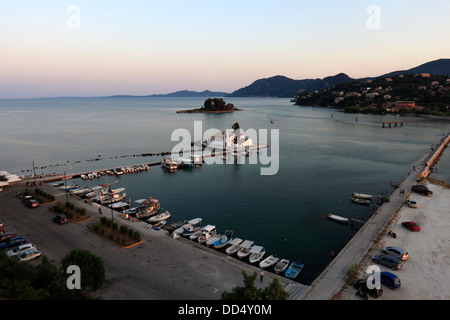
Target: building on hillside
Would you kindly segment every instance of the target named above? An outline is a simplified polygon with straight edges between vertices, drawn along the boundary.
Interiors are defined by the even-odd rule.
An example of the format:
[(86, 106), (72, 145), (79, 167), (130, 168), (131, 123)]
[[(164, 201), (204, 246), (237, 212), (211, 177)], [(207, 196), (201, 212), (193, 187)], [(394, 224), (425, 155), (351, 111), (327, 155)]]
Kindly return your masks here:
[(395, 107), (401, 109), (414, 109), (415, 107), (415, 101), (398, 101), (395, 103)]

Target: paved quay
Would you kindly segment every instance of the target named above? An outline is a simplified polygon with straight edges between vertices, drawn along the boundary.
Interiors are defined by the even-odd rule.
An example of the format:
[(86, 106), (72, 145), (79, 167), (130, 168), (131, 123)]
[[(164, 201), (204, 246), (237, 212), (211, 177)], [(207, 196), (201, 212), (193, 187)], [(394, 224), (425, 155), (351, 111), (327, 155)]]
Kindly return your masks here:
[[(20, 182), (6, 188), (0, 194), (0, 216), (6, 232), (13, 232), (26, 237), (29, 242), (35, 243), (45, 256), (58, 267), (62, 258), (73, 249), (89, 250), (104, 261), (106, 276), (105, 284), (94, 293), (99, 298), (107, 300), (219, 300), (223, 291), (229, 291), (234, 287), (243, 285), (242, 269), (248, 274), (261, 271), (257, 267), (213, 249), (183, 238), (173, 239), (162, 230), (157, 231), (145, 228), (146, 223), (129, 221), (119, 217), (120, 213), (113, 211), (114, 219), (120, 225), (126, 225), (140, 232), (144, 242), (137, 246), (128, 249), (124, 249), (88, 231), (87, 226), (98, 221), (100, 217), (97, 209), (74, 196), (69, 199), (78, 207), (84, 207), (93, 216), (91, 220), (77, 224), (73, 223), (58, 225), (52, 222), (53, 213), (48, 210), (49, 204), (31, 209), (27, 207), (15, 196), (16, 192), (22, 192), (26, 188), (24, 182)], [(297, 296), (305, 286), (270, 272), (266, 270), (263, 282), (256, 280), (255, 285), (260, 288), (265, 287), (277, 276), (285, 289)], [(55, 195), (57, 201), (65, 202), (65, 191), (42, 184), (40, 188)], [(112, 213), (109, 208), (103, 207), (103, 215), (110, 218)], [(41, 263), (37, 260), (30, 263)]]

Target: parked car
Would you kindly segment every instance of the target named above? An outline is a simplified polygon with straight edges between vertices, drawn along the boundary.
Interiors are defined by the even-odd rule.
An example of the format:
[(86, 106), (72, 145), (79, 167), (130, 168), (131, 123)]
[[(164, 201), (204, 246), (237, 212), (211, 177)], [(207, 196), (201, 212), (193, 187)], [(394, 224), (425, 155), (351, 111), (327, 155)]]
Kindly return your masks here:
[(380, 280), (382, 285), (385, 285), (393, 290), (400, 287), (401, 286), (401, 282), (399, 278), (399, 277), (392, 273), (385, 271), (380, 273)]
[(23, 253), (19, 256), (19, 261), (29, 261), (38, 258), (40, 255), (41, 257), (41, 252), (36, 249), (31, 249), (33, 250), (29, 250)]
[(2, 235), (1, 233), (0, 239), (0, 243), (1, 243), (7, 240), (17, 236), (15, 233), (3, 233)]
[(32, 199), (33, 199), (33, 197), (29, 195), (25, 196), (23, 196), (21, 200), (22, 200), (22, 202), (26, 203)]
[(24, 237), (18, 236), (17, 236), (4, 241), (0, 244), (0, 248), (3, 249), (5, 249), (13, 246), (20, 245), (26, 243), (26, 239)]
[(30, 200), (26, 202), (26, 206), (31, 207), (29, 208), (34, 208), (39, 206), (39, 202), (37, 200), (33, 199)]
[(67, 217), (65, 217), (67, 216), (63, 214), (59, 214), (53, 218), (53, 221), (56, 223), (60, 224), (60, 225), (68, 222), (69, 221)]
[(429, 188), (423, 185), (414, 185), (416, 186), (412, 186), (411, 190), (417, 193), (421, 194), (425, 196), (430, 196), (434, 193), (428, 189)]
[(397, 270), (403, 267), (401, 260), (397, 258), (390, 255), (384, 254), (377, 254), (372, 257), (372, 261), (390, 268), (393, 270)]
[(395, 246), (384, 246), (382, 250), (384, 254), (387, 254), (400, 259), (400, 260), (405, 261), (408, 259), (408, 255), (409, 256), (407, 251), (399, 247)]
[(380, 296), (383, 292), (382, 288), (376, 289), (377, 288), (369, 289), (367, 286), (367, 279), (359, 279), (353, 282), (353, 286), (355, 289), (363, 291), (363, 293), (367, 293), (374, 298), (376, 298)]
[(412, 231), (420, 231), (420, 226), (416, 222), (408, 221), (406, 222), (402, 222), (401, 225), (406, 228)]
[(34, 244), (30, 243), (26, 243), (26, 244), (21, 245), (7, 252), (7, 256), (12, 256), (19, 255), (24, 252), (32, 249), (36, 249), (36, 247)]
[(406, 203), (409, 207), (414, 208), (418, 208), (418, 205), (416, 201), (412, 200), (408, 200), (410, 199), (406, 200)]

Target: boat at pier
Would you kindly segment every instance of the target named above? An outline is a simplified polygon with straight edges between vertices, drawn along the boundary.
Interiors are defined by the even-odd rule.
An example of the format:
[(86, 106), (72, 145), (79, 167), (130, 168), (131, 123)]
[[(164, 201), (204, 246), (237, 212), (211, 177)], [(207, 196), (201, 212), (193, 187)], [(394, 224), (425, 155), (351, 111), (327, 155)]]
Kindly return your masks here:
[(351, 202), (358, 204), (365, 205), (369, 205), (371, 204), (371, 200), (363, 198), (351, 197)]
[(207, 225), (202, 229), (202, 233), (200, 237), (198, 238), (198, 242), (202, 244), (202, 243), (206, 243), (209, 239), (216, 235), (217, 231), (216, 232), (216, 227), (213, 225)]
[(250, 254), (250, 251), (254, 245), (254, 241), (246, 240), (240, 245), (240, 248), (238, 252), (237, 253), (238, 258), (242, 259), (246, 257)]
[(257, 262), (261, 260), (264, 255), (265, 255), (266, 251), (262, 246), (256, 246), (254, 245), (251, 249), (250, 251), (249, 262), (252, 264)]
[(270, 256), (266, 258), (259, 263), (259, 267), (262, 269), (268, 268), (276, 264), (280, 259), (275, 255), (270, 255)]
[(328, 216), (329, 219), (332, 220), (342, 223), (348, 223), (349, 219), (347, 218), (336, 215), (334, 215), (330, 213)]
[(213, 247), (216, 249), (219, 249), (225, 247), (232, 239), (233, 233), (234, 232), (230, 230), (226, 230), (224, 234), (218, 240), (213, 243)]
[(193, 234), (199, 231), (201, 232), (202, 226), (202, 218), (195, 218), (191, 220), (189, 220), (187, 224), (183, 226), (184, 229), (182, 233), (182, 236), (186, 237), (190, 237)]
[(304, 263), (292, 262), (288, 269), (286, 270), (285, 275), (288, 278), (293, 279), (297, 277), (303, 268), (304, 267)]
[(229, 247), (225, 251), (227, 255), (232, 255), (240, 250), (241, 248), (240, 244), (243, 242), (243, 239), (238, 238), (234, 238), (228, 243)]
[(178, 168), (179, 164), (176, 160), (175, 162), (171, 157), (166, 157), (168, 156), (164, 157), (161, 163), (162, 167), (170, 171), (176, 170)]
[(360, 193), (353, 192), (352, 195), (353, 198), (366, 199), (370, 199), (370, 201), (373, 197), (372, 195)]
[(275, 264), (274, 269), (274, 271), (278, 274), (283, 272), (289, 267), (290, 261), (291, 260), (283, 258), (278, 262)]
[(164, 212), (159, 214), (158, 214), (149, 218), (147, 221), (150, 223), (160, 222), (160, 221), (169, 219), (171, 216), (171, 214), (167, 211)]

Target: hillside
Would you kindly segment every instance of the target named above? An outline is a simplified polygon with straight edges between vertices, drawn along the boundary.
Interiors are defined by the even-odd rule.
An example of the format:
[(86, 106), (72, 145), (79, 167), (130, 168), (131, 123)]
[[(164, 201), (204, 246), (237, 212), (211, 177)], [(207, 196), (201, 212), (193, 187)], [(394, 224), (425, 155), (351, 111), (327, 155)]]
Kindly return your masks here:
[(313, 79), (295, 80), (280, 75), (268, 78), (257, 80), (248, 86), (235, 91), (227, 96), (231, 97), (282, 97), (291, 98), (301, 92), (311, 92), (327, 88), (339, 83), (346, 82), (353, 80), (345, 74), (342, 73), (322, 79)]
[[(389, 77), (379, 77), (375, 79), (368, 79), (364, 81), (355, 81), (338, 84), (333, 87), (320, 91), (312, 93), (303, 93), (294, 98), (295, 104), (302, 106), (313, 106), (330, 107), (342, 109), (346, 112), (384, 113), (388, 112), (401, 113), (430, 113), (439, 115), (446, 114), (450, 106), (450, 78), (446, 76), (428, 75), (430, 74), (407, 74)], [(411, 103), (401, 103), (408, 100)]]
[(450, 59), (440, 59), (428, 62), (416, 67), (407, 70), (395, 71), (381, 76), (388, 77), (397, 76), (397, 75), (413, 73), (413, 74), (430, 73), (430, 75), (443, 75), (450, 76)]

